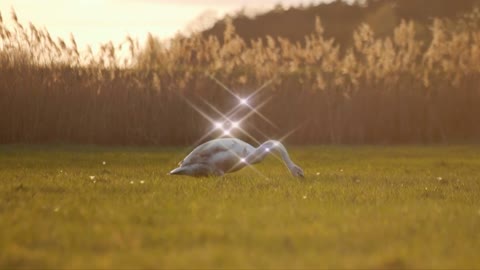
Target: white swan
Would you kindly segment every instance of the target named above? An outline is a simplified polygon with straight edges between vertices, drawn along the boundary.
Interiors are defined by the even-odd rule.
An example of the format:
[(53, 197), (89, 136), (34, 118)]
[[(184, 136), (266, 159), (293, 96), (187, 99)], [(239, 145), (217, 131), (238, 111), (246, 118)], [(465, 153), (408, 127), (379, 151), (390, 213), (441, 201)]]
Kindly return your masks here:
[(206, 176), (221, 176), (225, 174), (237, 171), (249, 165), (261, 162), (270, 152), (279, 152), (285, 164), (293, 176), (304, 178), (304, 173), (302, 169), (292, 162), (285, 148), (280, 142), (272, 140), (267, 141), (256, 148), (247, 143), (235, 138), (221, 138), (209, 141), (195, 148), (184, 160), (179, 163), (179, 167), (170, 172), (171, 175)]

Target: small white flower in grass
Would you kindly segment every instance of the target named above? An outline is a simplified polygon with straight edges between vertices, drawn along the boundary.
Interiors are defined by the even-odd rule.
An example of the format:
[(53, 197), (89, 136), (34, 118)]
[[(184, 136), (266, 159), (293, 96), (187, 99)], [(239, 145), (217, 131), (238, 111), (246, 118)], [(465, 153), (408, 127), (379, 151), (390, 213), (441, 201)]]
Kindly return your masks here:
[(305, 195), (304, 194), (303, 199), (307, 199), (307, 195)]
[(130, 181), (130, 184), (134, 184), (134, 181)]
[(317, 172), (316, 175), (319, 176), (320, 174), (320, 172)]
[(89, 176), (90, 179), (93, 180), (95, 179), (95, 176)]
[(144, 184), (145, 182), (146, 181), (142, 180), (141, 179), (140, 184)]
[(106, 165), (106, 162), (104, 161), (101, 163), (104, 165)]
[(444, 179), (441, 177), (437, 177), (438, 182), (439, 181), (442, 181)]

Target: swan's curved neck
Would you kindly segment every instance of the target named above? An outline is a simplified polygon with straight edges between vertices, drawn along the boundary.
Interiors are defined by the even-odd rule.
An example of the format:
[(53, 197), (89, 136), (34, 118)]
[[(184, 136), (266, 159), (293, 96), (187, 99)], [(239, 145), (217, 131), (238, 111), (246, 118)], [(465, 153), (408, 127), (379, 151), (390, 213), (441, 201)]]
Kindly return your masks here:
[(262, 161), (266, 156), (272, 152), (278, 152), (281, 156), (281, 157), (285, 164), (289, 169), (290, 171), (294, 164), (290, 158), (288, 153), (285, 147), (279, 141), (269, 140), (264, 143), (257, 148), (256, 148), (254, 152), (247, 156), (246, 161), (249, 164), (254, 164)]

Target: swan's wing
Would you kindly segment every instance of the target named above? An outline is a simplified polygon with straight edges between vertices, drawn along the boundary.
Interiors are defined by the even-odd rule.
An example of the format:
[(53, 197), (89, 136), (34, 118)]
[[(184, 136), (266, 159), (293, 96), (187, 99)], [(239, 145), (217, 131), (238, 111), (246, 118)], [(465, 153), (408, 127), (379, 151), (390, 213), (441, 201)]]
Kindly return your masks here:
[[(207, 142), (201, 145), (196, 148), (182, 161), (182, 165), (192, 164), (197, 163), (201, 163), (214, 165), (218, 165), (221, 167), (228, 167), (227, 164), (232, 164), (237, 163), (240, 157), (245, 157), (252, 151), (253, 147), (246, 143), (237, 139), (231, 138), (227, 138), (223, 139), (218, 139)], [(225, 164), (225, 166), (219, 165), (221, 164)]]
[(206, 143), (204, 144), (199, 146), (192, 151), (181, 163), (181, 165), (185, 165), (202, 163), (206, 164), (207, 163), (211, 163), (212, 159), (214, 156), (224, 152), (228, 153), (229, 149), (223, 144), (216, 144)]

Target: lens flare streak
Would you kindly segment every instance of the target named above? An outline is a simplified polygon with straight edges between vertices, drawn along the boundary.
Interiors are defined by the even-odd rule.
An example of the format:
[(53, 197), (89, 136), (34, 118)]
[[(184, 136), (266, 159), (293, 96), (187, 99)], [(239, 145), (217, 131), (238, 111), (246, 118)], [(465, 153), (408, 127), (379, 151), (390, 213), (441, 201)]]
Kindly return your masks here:
[[(243, 128), (242, 125), (245, 121), (253, 115), (257, 115), (274, 128), (279, 128), (259, 111), (265, 105), (270, 101), (272, 97), (269, 97), (256, 106), (252, 106), (251, 102), (260, 92), (273, 82), (273, 79), (269, 80), (249, 95), (242, 97), (237, 95), (225, 85), (217, 79), (212, 74), (207, 74), (208, 76), (230, 94), (238, 100), (237, 104), (225, 114), (205, 99), (200, 97), (201, 101), (205, 103), (209, 108), (217, 114), (220, 120), (212, 118), (211, 116), (203, 111), (196, 105), (183, 96), (182, 97), (185, 102), (200, 115), (211, 123), (212, 128), (193, 144), (196, 145), (217, 131), (221, 131), (223, 136), (232, 136), (233, 131), (238, 131), (260, 145), (260, 142), (256, 139)], [(229, 151), (238, 158), (238, 163), (234, 166), (245, 166), (250, 168), (262, 177), (268, 178), (247, 162), (247, 157), (238, 156), (234, 151), (230, 150)], [(249, 111), (241, 117), (234, 117), (245, 107), (249, 109)], [(285, 139), (299, 128), (295, 128), (279, 139), (280, 142)], [(274, 153), (273, 148), (266, 148), (265, 151)], [(266, 135), (255, 127), (254, 127), (259, 133), (266, 137)], [(273, 155), (275, 158), (280, 159), (277, 155)]]

